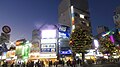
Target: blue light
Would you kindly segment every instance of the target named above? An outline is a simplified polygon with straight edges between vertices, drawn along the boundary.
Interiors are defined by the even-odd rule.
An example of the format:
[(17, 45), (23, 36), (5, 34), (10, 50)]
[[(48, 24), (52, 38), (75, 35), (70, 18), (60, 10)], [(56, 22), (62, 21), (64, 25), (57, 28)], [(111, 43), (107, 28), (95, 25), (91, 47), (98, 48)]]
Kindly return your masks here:
[(61, 51), (60, 54), (72, 54), (71, 50), (67, 50), (69, 51)]

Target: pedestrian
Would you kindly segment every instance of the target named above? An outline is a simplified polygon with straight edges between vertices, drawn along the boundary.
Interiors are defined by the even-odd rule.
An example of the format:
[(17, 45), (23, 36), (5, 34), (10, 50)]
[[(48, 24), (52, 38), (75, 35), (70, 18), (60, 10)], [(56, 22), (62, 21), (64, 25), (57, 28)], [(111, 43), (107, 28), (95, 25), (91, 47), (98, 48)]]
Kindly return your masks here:
[(70, 58), (67, 62), (67, 65), (68, 67), (72, 65), (71, 64)]
[(50, 59), (49, 63), (49, 67), (53, 66), (52, 65), (52, 61)]
[(14, 67), (14, 62), (12, 62), (10, 66), (10, 67)]
[(5, 67), (7, 67), (7, 64), (9, 63), (5, 62), (4, 62), (2, 66)]
[(72, 62), (72, 67), (76, 67), (76, 61), (74, 59)]
[(62, 62), (62, 66), (64, 67), (65, 63), (63, 59)]
[(54, 63), (54, 67), (57, 67), (58, 63), (58, 61), (55, 61)]

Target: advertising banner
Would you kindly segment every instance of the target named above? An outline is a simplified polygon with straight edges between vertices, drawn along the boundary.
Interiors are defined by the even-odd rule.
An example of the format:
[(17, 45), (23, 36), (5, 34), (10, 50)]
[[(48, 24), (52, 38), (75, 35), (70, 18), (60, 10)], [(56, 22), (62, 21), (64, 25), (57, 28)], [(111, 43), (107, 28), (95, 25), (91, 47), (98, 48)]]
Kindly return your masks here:
[(11, 50), (13, 51), (8, 51), (6, 55), (7, 58), (14, 57), (15, 57), (15, 50)]
[(22, 56), (22, 46), (16, 46), (16, 53), (15, 53), (17, 57), (18, 55), (18, 58), (21, 58)]
[(42, 44), (41, 47), (41, 52), (56, 52), (56, 48), (55, 50), (56, 46), (55, 45), (57, 44), (53, 43), (49, 44), (51, 43), (47, 44)]

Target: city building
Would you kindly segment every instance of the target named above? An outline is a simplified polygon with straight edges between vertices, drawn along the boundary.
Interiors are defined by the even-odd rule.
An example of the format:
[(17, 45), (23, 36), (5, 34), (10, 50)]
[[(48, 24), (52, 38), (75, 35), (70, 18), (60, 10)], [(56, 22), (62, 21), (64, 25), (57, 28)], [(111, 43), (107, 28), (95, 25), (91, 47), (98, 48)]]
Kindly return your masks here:
[(10, 34), (6, 33), (1, 33), (0, 40), (0, 44), (7, 43), (9, 43), (10, 38)]
[(59, 24), (61, 25), (65, 25), (70, 27), (72, 31), (75, 27), (76, 26), (79, 24), (81, 24), (79, 26), (84, 29), (86, 29), (90, 30), (91, 33), (91, 26), (89, 18), (89, 15), (88, 2), (87, 0), (62, 0), (59, 5), (58, 12)]
[(32, 45), (30, 49), (29, 59), (34, 60), (36, 60), (40, 58), (40, 30), (38, 29), (34, 29), (32, 32), (32, 42), (31, 40)]
[(115, 9), (113, 18), (116, 28), (120, 28), (120, 6), (119, 6)]
[[(69, 32), (70, 34), (73, 30), (74, 32), (75, 27), (79, 26), (80, 27), (82, 28), (80, 29), (88, 30), (88, 33), (92, 34), (91, 33), (91, 25), (89, 17), (90, 19), (90, 17), (88, 5), (88, 0), (61, 0), (61, 1), (58, 8), (58, 16), (59, 24), (62, 25), (63, 25), (70, 28), (70, 32)], [(60, 44), (61, 49), (66, 47), (69, 51), (68, 46), (69, 48), (69, 37), (67, 38), (61, 38), (61, 42), (60, 40), (61, 46)]]
[(113, 19), (115, 24), (115, 30), (116, 28), (115, 33), (114, 35), (115, 39), (116, 42), (114, 42), (118, 45), (119, 44), (120, 46), (120, 6), (118, 6), (114, 11)]
[(98, 26), (97, 29), (97, 33), (99, 34), (104, 33), (110, 30), (109, 29), (109, 28), (105, 26)]
[(70, 49), (69, 45), (70, 31), (70, 27), (64, 25), (60, 25), (59, 28), (59, 37), (58, 41), (59, 47), (59, 55), (60, 57), (58, 58), (63, 58), (67, 55), (68, 56), (69, 54), (69, 57), (72, 53), (71, 49)]
[(32, 32), (32, 40), (39, 39), (40, 39), (40, 33), (39, 29), (34, 29)]
[(0, 44), (7, 43), (9, 43), (10, 39), (10, 35), (11, 29), (9, 26), (6, 25), (2, 27), (2, 31), (4, 32), (1, 32), (0, 40)]
[(95, 36), (94, 37), (98, 39), (100, 39), (101, 38), (103, 34), (107, 34), (105, 33), (109, 31), (109, 28), (105, 26), (98, 26), (97, 29), (97, 35)]
[(48, 24), (50, 25), (47, 24), (45, 25), (40, 28), (40, 33), (41, 31), (40, 36), (40, 60), (41, 58), (44, 62), (45, 60), (45, 65), (48, 65), (48, 61), (52, 60), (53, 61), (57, 60), (57, 55), (59, 50), (58, 47), (58, 41), (57, 43), (58, 39), (58, 29), (56, 25), (52, 25)]

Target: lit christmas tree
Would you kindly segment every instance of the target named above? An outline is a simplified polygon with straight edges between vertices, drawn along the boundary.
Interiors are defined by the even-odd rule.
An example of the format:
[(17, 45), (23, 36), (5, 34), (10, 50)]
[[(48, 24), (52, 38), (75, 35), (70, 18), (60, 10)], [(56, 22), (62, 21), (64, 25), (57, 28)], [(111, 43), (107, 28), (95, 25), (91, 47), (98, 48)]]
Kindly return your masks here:
[[(82, 59), (83, 63), (84, 61), (86, 50), (89, 50), (90, 49), (92, 45), (91, 46), (92, 40), (92, 36), (90, 31), (83, 29), (82, 28), (78, 26), (78, 28), (77, 26), (74, 30), (74, 33), (73, 31), (70, 38), (70, 42), (69, 42), (71, 49), (72, 47), (73, 54), (76, 53), (82, 53)], [(75, 56), (74, 54), (73, 56)]]
[(110, 54), (111, 55), (116, 52), (117, 48), (116, 48), (114, 43), (111, 41), (109, 36), (108, 35), (106, 36), (103, 38), (102, 38), (99, 40), (100, 44), (101, 44), (99, 49), (101, 53), (102, 52), (104, 54)]

